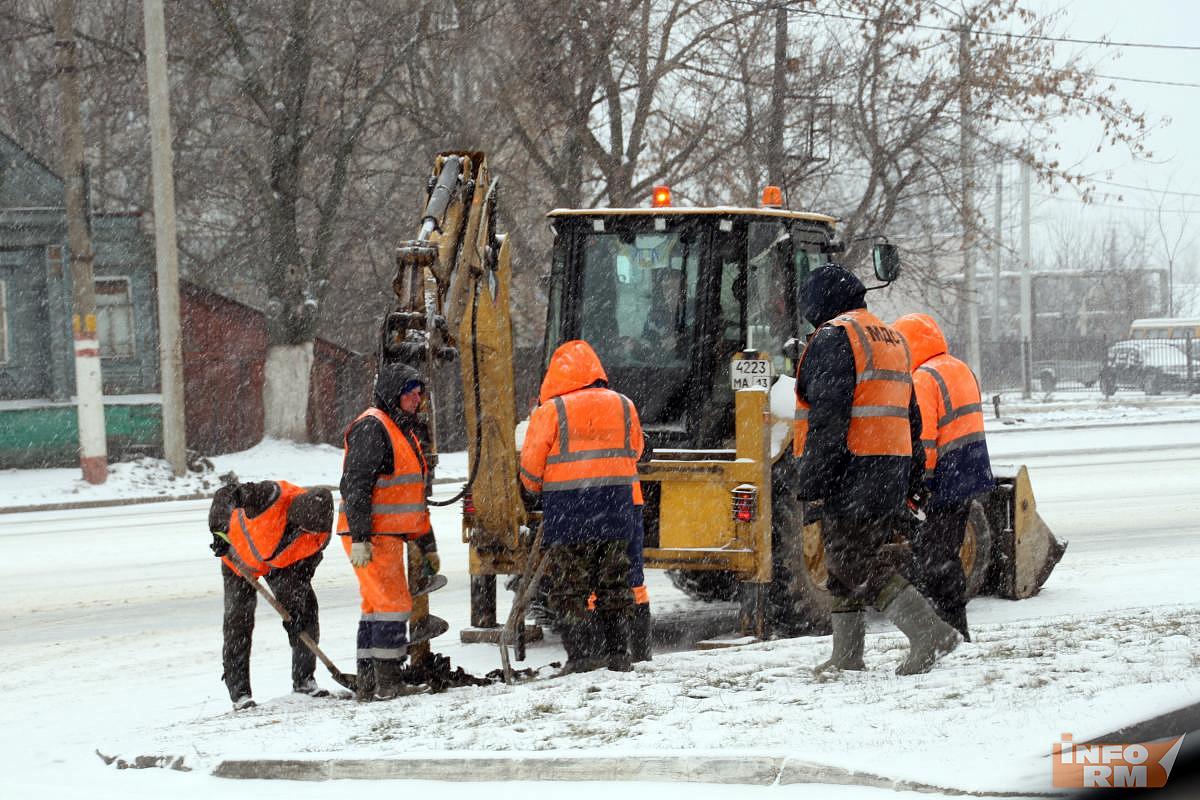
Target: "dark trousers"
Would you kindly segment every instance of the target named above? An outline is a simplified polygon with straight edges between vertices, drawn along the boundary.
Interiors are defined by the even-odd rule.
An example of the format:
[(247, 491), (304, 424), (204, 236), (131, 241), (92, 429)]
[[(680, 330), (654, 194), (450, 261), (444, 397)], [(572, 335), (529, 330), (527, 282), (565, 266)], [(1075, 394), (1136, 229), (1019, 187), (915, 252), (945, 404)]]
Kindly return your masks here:
[(914, 571), (914, 582), (944, 620), (954, 625), (964, 613), (966, 584), (959, 553), (963, 543), (970, 506), (970, 500), (952, 506), (927, 509), (925, 521), (910, 541)]
[[(312, 587), (313, 574), (324, 555), (319, 552), (286, 568), (271, 571), (263, 579), (293, 620), (292, 624), (284, 624), (292, 650), (292, 686), (297, 687), (314, 677), (316, 656), (300, 641), (299, 634), (305, 632), (315, 641), (319, 641), (318, 601)], [(232, 701), (251, 694), (250, 673), (251, 641), (254, 627), (257, 592), (249, 582), (222, 563), (221, 569), (224, 591), (223, 642), (222, 658), (224, 677)]]
[(595, 613), (604, 637), (604, 652), (608, 654), (623, 654), (627, 652), (629, 619), (633, 612), (633, 595), (629, 583), (629, 559), (626, 551), (627, 540), (615, 539), (551, 545), (548, 569), (546, 602), (549, 610), (569, 627), (585, 628), (589, 620), (588, 597), (595, 593)]
[(828, 587), (837, 607), (846, 610), (872, 604), (879, 605), (880, 594), (889, 583), (900, 578), (893, 560), (882, 549), (894, 537), (893, 514), (831, 514), (827, 512), (822, 519), (822, 532), (825, 560), (828, 572)]

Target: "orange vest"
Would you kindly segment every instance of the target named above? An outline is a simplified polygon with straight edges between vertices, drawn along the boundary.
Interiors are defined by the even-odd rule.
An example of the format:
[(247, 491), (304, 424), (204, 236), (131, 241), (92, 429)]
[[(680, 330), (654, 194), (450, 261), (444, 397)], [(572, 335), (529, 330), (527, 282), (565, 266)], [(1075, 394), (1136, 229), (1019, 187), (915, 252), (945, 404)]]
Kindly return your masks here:
[[(908, 411), (912, 390), (911, 364), (908, 348), (899, 334), (865, 309), (857, 309), (838, 316), (825, 325), (844, 328), (852, 349), (856, 375), (847, 441), (848, 451), (855, 456), (912, 456)], [(808, 431), (808, 403), (797, 394), (794, 440), (794, 454), (802, 456)]]
[(273, 569), (285, 568), (324, 549), (330, 539), (330, 532), (302, 532), (290, 542), (283, 542), (289, 508), (294, 499), (305, 492), (304, 488), (282, 481), (276, 481), (280, 493), (271, 506), (255, 517), (249, 519), (242, 508), (234, 508), (228, 527), (230, 551), (222, 560), (236, 572), (235, 562), (246, 572), (260, 577)]
[(542, 475), (534, 475), (523, 467), (521, 471), (525, 483), (531, 490), (545, 492), (566, 491), (603, 486), (632, 485), (634, 503), (640, 505), (643, 501), (637, 469), (641, 436), (635, 429), (635, 417), (631, 400), (614, 391), (598, 387), (576, 391), (550, 399), (557, 415), (537, 415), (540, 425), (557, 424), (557, 436), (553, 437)]
[[(393, 453), (393, 468), (391, 473), (378, 476), (372, 492), (371, 530), (373, 535), (399, 535), (411, 539), (431, 532), (431, 526), (425, 493), (425, 486), (428, 469), (418, 441), (406, 435), (384, 411), (370, 407), (356, 418), (355, 423), (366, 417), (373, 417), (381, 422), (387, 432)], [(350, 529), (344, 510), (344, 501), (339, 506), (337, 529), (338, 534), (348, 534)]]
[(947, 354), (941, 354), (928, 360), (914, 372), (914, 385), (922, 418), (922, 442), (924, 446), (926, 478), (932, 477), (939, 456), (972, 442), (984, 440), (984, 419), (980, 390), (974, 374), (965, 363)]

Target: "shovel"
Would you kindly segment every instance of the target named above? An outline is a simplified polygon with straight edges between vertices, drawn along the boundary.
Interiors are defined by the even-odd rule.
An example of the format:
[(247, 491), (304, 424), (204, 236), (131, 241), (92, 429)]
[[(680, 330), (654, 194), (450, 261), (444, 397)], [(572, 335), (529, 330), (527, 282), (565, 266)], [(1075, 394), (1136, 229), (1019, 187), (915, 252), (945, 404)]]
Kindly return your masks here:
[(515, 680), (515, 675), (511, 665), (509, 647), (514, 646), (518, 651), (518, 659), (524, 659), (524, 641), (519, 630), (523, 622), (525, 613), (548, 563), (549, 553), (542, 548), (543, 526), (539, 524), (538, 530), (527, 557), (526, 565), (507, 620), (500, 637), (500, 649), (502, 672), (504, 682), (511, 685)]
[[(299, 632), (299, 639), (325, 666), (336, 683), (352, 691), (357, 691), (357, 675), (340, 671), (328, 656), (323, 652), (315, 641), (306, 632)], [(285, 623), (292, 623), (292, 617), (277, 599), (258, 579), (244, 571), (240, 565), (233, 564), (233, 568), (246, 580), (251, 583), (254, 587), (280, 615)], [(225, 562), (229, 565), (234, 559)]]

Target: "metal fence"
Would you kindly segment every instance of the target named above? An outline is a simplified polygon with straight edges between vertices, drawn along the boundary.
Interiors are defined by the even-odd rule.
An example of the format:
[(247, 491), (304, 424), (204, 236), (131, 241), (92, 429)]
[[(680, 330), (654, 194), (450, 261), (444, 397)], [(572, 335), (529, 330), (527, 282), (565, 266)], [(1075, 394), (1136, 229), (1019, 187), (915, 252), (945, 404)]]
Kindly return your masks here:
[(1032, 344), (1015, 340), (981, 342), (981, 380), (987, 392), (1028, 390), (1034, 392), (1048, 392), (1062, 390), (1093, 390), (1106, 396), (1119, 392), (1136, 391), (1151, 395), (1167, 392), (1192, 394), (1200, 390), (1200, 339), (1129, 339), (1115, 340), (1105, 337), (1071, 339), (1037, 339)]

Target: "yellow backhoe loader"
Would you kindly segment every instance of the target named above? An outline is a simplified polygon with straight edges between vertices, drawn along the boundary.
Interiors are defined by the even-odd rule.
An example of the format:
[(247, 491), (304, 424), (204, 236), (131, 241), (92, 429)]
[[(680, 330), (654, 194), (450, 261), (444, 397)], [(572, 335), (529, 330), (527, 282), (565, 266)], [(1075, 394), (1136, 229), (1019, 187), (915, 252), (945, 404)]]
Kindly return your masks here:
[[(697, 599), (737, 601), (740, 634), (761, 637), (827, 632), (830, 601), (825, 585), (819, 523), (804, 526), (804, 508), (789, 488), (796, 344), (809, 330), (797, 304), (798, 289), (810, 271), (841, 250), (831, 216), (770, 206), (685, 208), (671, 205), (669, 190), (660, 186), (646, 208), (553, 209), (547, 216), (554, 234), (544, 345), (545, 359), (562, 341), (585, 338), (600, 356), (613, 386), (636, 402), (647, 439), (646, 455), (638, 467), (645, 495), (646, 566), (666, 570), (679, 588)], [(463, 500), (463, 535), (470, 553), (472, 635), (497, 630), (496, 577), (520, 574), (526, 567), (538, 515), (523, 503), (516, 475), (520, 433), (515, 406), (508, 241), (495, 230), (497, 193), (482, 152), (452, 152), (438, 156), (431, 174), (418, 237), (397, 247), (396, 306), (384, 323), (380, 358), (403, 360), (431, 373), (439, 363), (460, 362), (469, 453), (469, 480)], [(997, 467), (998, 486), (973, 509), (961, 554), (970, 589), (1017, 599), (1036, 593), (1065, 550), (1038, 516), (1026, 470)], [(899, 268), (894, 248), (882, 243), (873, 251), (880, 274)]]

